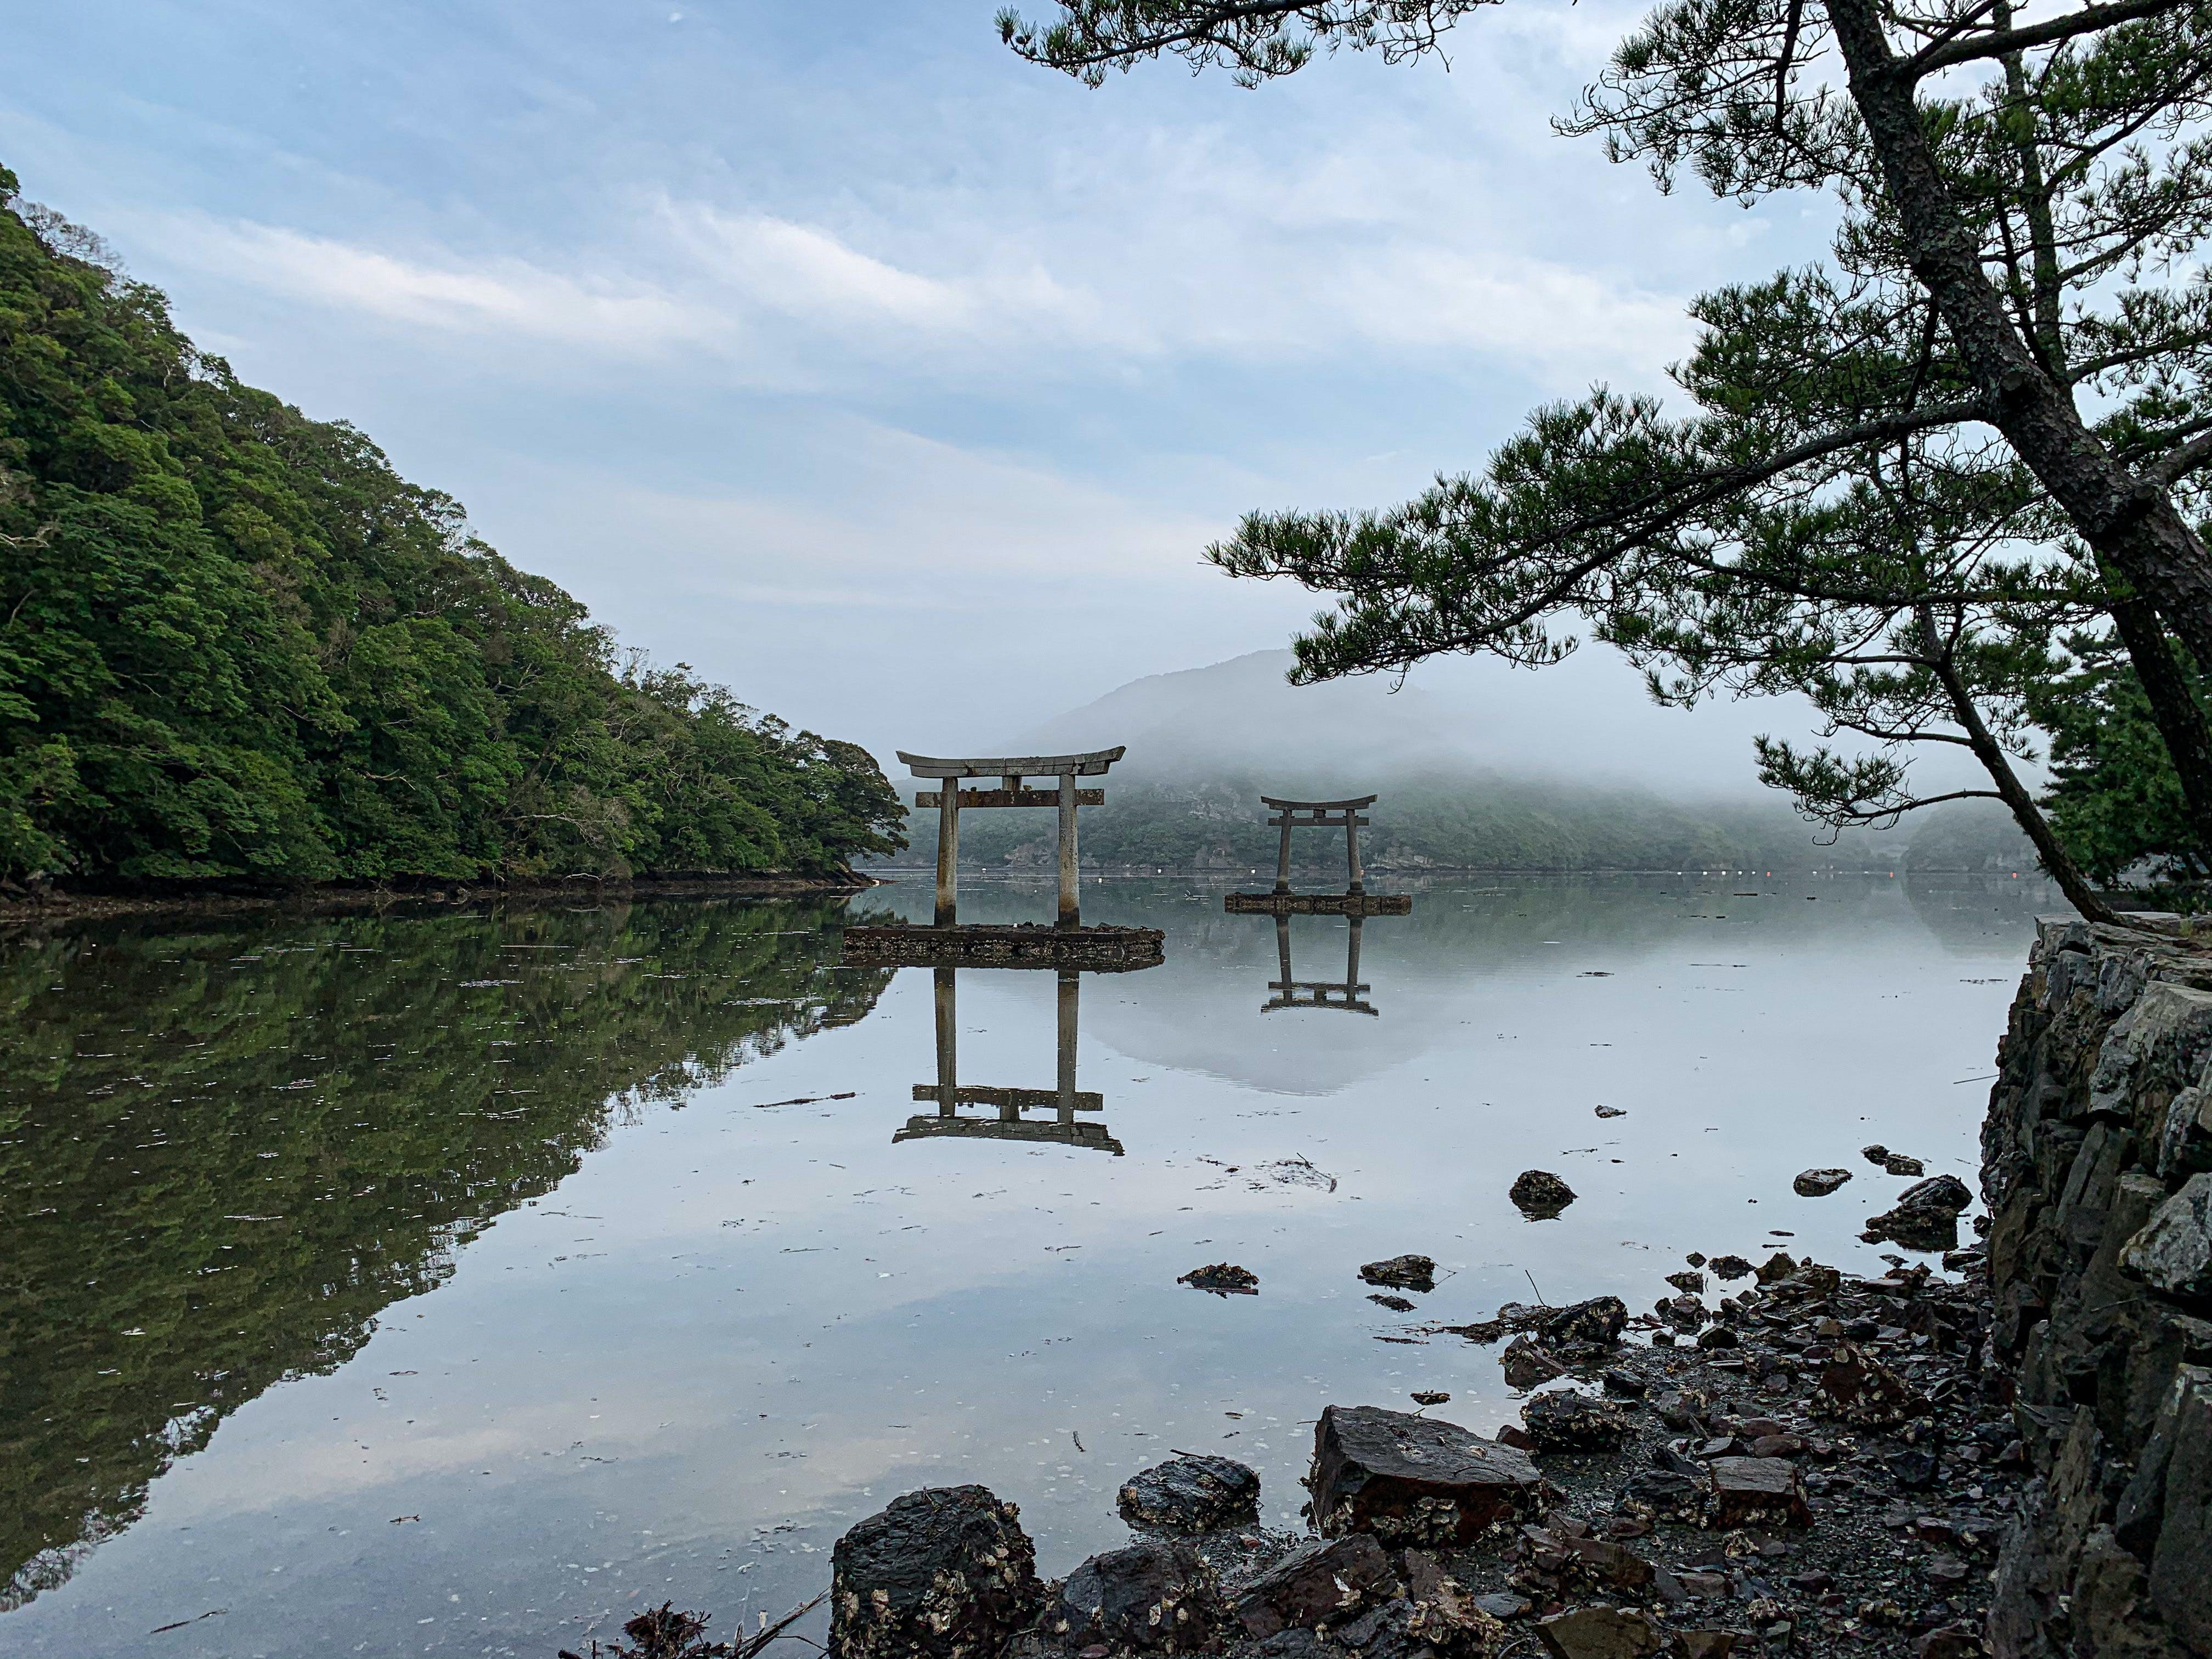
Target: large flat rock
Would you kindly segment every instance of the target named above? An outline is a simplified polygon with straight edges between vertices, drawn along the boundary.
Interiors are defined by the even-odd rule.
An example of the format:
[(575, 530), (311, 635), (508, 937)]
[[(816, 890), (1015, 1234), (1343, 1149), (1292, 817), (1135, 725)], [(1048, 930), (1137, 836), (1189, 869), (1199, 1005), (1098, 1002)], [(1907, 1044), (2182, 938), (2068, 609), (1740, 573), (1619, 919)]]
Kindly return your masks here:
[(1324, 1410), (1318, 1422), (1310, 1482), (1316, 1529), (1328, 1537), (1368, 1532), (1392, 1545), (1466, 1545), (1527, 1518), (1534, 1505), (1542, 1477), (1525, 1453), (1482, 1438), (1455, 1424), (1376, 1407), (1332, 1406)]

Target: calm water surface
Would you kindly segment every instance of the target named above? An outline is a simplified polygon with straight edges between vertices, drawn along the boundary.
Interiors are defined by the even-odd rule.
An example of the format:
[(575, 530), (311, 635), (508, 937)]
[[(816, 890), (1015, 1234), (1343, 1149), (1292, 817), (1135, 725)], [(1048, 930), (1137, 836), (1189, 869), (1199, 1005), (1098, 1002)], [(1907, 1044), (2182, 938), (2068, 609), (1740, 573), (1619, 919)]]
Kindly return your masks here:
[[(669, 903), (601, 910), (82, 929), (0, 945), (0, 1651), (11, 1655), (545, 1655), (668, 1598), (749, 1627), (822, 1589), (837, 1534), (906, 1488), (975, 1480), (1018, 1503), (1050, 1575), (1126, 1537), (1112, 1510), (1118, 1481), (1172, 1449), (1231, 1453), (1261, 1469), (1269, 1519), (1293, 1525), (1312, 1419), (1328, 1401), (1402, 1404), (1412, 1389), (1449, 1390), (1445, 1417), (1487, 1431), (1515, 1410), (1490, 1351), (1413, 1328), (1488, 1316), (1501, 1301), (1615, 1292), (1646, 1308), (1686, 1250), (1764, 1252), (1779, 1232), (1830, 1261), (1874, 1265), (1855, 1232), (1901, 1186), (1857, 1157), (1876, 1139), (1968, 1178), (1993, 1050), (2045, 890), (2028, 882), (1650, 878), (1440, 882), (1362, 930), (1355, 1008), (1281, 1007), (1275, 923), (1220, 914), (1219, 890), (1171, 880), (1086, 886), (1088, 918), (1165, 928), (1167, 963), (1127, 975), (963, 969), (953, 989), (960, 1084), (1053, 1091), (1061, 1021), (1079, 1026), (1076, 1129), (1047, 1108), (1002, 1136), (987, 1104), (948, 1133), (914, 1091), (939, 1076), (932, 973), (838, 965), (847, 914), (927, 918), (919, 880), (836, 903)], [(1413, 1316), (1375, 1305), (1357, 1266), (1407, 1250), (1434, 1255), (1442, 1281)], [(1293, 981), (1346, 984), (1345, 921), (1292, 922)], [(1527, 1167), (1558, 1171), (1582, 1196), (1559, 1220), (1525, 1222), (1504, 1194)], [(971, 921), (1046, 916), (1049, 890), (1002, 884), (963, 896)], [(1225, 1260), (1259, 1273), (1259, 1295), (1220, 1300), (1176, 1285), (1177, 1274)], [(1833, 1199), (1795, 1198), (1790, 1176), (1816, 1164), (1859, 1171)]]

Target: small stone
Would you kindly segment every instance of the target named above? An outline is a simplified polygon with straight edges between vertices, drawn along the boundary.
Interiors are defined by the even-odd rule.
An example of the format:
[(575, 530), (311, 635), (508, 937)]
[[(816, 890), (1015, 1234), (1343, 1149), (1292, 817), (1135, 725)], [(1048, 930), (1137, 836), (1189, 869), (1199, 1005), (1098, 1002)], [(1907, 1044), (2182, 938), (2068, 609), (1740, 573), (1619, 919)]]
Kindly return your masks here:
[(1692, 1268), (1701, 1267), (1706, 1264), (1707, 1258), (1701, 1253), (1693, 1251), (1686, 1255), (1686, 1261)]
[(1516, 1176), (1509, 1191), (1510, 1200), (1530, 1219), (1553, 1218), (1576, 1200), (1577, 1194), (1559, 1176), (1546, 1171), (1531, 1170)]
[(1735, 1332), (1726, 1326), (1717, 1324), (1709, 1327), (1698, 1334), (1695, 1342), (1701, 1350), (1710, 1351), (1735, 1348), (1740, 1346), (1740, 1340)]
[(1716, 1276), (1725, 1281), (1732, 1281), (1752, 1274), (1754, 1271), (1753, 1264), (1740, 1255), (1729, 1254), (1711, 1258), (1708, 1264)]
[(1649, 1386), (1643, 1378), (1624, 1370), (1615, 1368), (1604, 1370), (1601, 1378), (1602, 1385), (1607, 1394), (1630, 1399), (1642, 1398), (1646, 1393)]
[(1793, 1180), (1793, 1190), (1801, 1196), (1817, 1197), (1830, 1195), (1852, 1178), (1850, 1170), (1838, 1168), (1807, 1169)]
[(1598, 1605), (1579, 1608), (1537, 1620), (1536, 1629), (1540, 1640), (1553, 1659), (1642, 1659), (1658, 1651), (1664, 1643), (1660, 1627), (1645, 1613)]
[(1416, 1305), (1407, 1298), (1393, 1294), (1372, 1293), (1366, 1299), (1393, 1311), (1401, 1313), (1413, 1311)]
[(1905, 1189), (1890, 1211), (1868, 1218), (1868, 1231), (1878, 1238), (1887, 1238), (1912, 1250), (1942, 1251), (1957, 1248), (1957, 1216), (1972, 1203), (1972, 1194), (1956, 1176), (1944, 1175), (1923, 1180)]
[(1474, 1597), (1474, 1605), (1492, 1617), (1503, 1620), (1515, 1620), (1524, 1616), (1533, 1609), (1533, 1603), (1528, 1597), (1510, 1592), (1491, 1592)]
[(1600, 1105), (1595, 1108), (1595, 1115), (1601, 1119), (1610, 1119), (1626, 1115), (1626, 1109), (1607, 1105)]
[(1261, 1638), (1289, 1627), (1318, 1629), (1348, 1620), (1367, 1607), (1397, 1597), (1402, 1588), (1381, 1544), (1366, 1534), (1354, 1534), (1337, 1539), (1308, 1540), (1246, 1583), (1234, 1602), (1237, 1620), (1249, 1636)]
[(1674, 1633), (1685, 1659), (1728, 1659), (1738, 1638), (1738, 1632), (1723, 1629), (1698, 1628), (1679, 1630)]
[(1714, 1459), (1709, 1467), (1710, 1498), (1707, 1510), (1707, 1523), (1724, 1530), (1754, 1525), (1809, 1526), (1812, 1516), (1795, 1465), (1785, 1459), (1727, 1456)]
[(1863, 1157), (1870, 1163), (1878, 1165), (1885, 1164), (1891, 1154), (1887, 1147), (1878, 1143), (1865, 1146), (1862, 1150)]
[(1569, 1389), (1537, 1394), (1522, 1405), (1521, 1417), (1540, 1450), (1577, 1453), (1616, 1449), (1633, 1433), (1633, 1421), (1621, 1408), (1607, 1401)]
[(1176, 1282), (1224, 1297), (1233, 1294), (1256, 1295), (1259, 1280), (1256, 1275), (1243, 1267), (1226, 1263), (1218, 1263), (1201, 1267), (1180, 1277)]
[(1481, 1607), (1435, 1555), (1417, 1548), (1407, 1548), (1401, 1556), (1401, 1571), (1412, 1609), (1407, 1622), (1409, 1636), (1436, 1649), (1462, 1655), (1496, 1652), (1504, 1644), (1506, 1634), (1497, 1615)]
[(1799, 1263), (1787, 1253), (1777, 1250), (1765, 1262), (1759, 1265), (1754, 1271), (1757, 1282), (1763, 1286), (1777, 1283), (1790, 1277), (1796, 1271)]
[(1149, 1540), (1088, 1559), (1068, 1577), (1049, 1625), (1070, 1648), (1103, 1643), (1111, 1650), (1173, 1655), (1207, 1651), (1218, 1647), (1231, 1615), (1213, 1572), (1188, 1544)]
[(1639, 1470), (1629, 1476), (1620, 1490), (1619, 1503), (1623, 1510), (1640, 1519), (1686, 1519), (1693, 1517), (1702, 1504), (1702, 1484), (1686, 1474), (1660, 1469)]
[(1559, 1359), (1525, 1334), (1516, 1338), (1499, 1355), (1501, 1367), (1509, 1388), (1525, 1390), (1567, 1374), (1567, 1368)]
[(1888, 1428), (1923, 1413), (1927, 1406), (1899, 1374), (1870, 1356), (1854, 1343), (1838, 1344), (1832, 1358), (1823, 1369), (1808, 1404), (1815, 1415), (1846, 1422), (1861, 1428)]
[(1452, 1397), (1449, 1392), (1428, 1390), (1414, 1390), (1409, 1396), (1417, 1403), (1425, 1407), (1449, 1403)]
[(1435, 1261), (1430, 1257), (1415, 1254), (1407, 1254), (1361, 1266), (1358, 1278), (1372, 1285), (1426, 1293), (1434, 1290)]
[(1118, 1512), (1133, 1528), (1191, 1536), (1256, 1522), (1261, 1483), (1257, 1474), (1242, 1463), (1217, 1455), (1180, 1455), (1136, 1474), (1118, 1490)]
[(1900, 1487), (1914, 1491), (1927, 1490), (1934, 1486), (1939, 1468), (1938, 1455), (1931, 1449), (1917, 1446), (1907, 1446), (1892, 1452), (1884, 1459), (1892, 1477)]
[(1701, 1273), (1692, 1270), (1678, 1272), (1666, 1275), (1666, 1281), (1678, 1291), (1686, 1294), (1700, 1293), (1705, 1290), (1706, 1283), (1705, 1276)]
[(1655, 1312), (1670, 1324), (1685, 1332), (1693, 1332), (1702, 1328), (1710, 1317), (1709, 1310), (1697, 1296), (1686, 1293), (1671, 1298), (1663, 1299), (1655, 1306)]
[(1922, 1565), (1923, 1576), (1931, 1583), (1948, 1586), (1964, 1583), (1971, 1571), (1966, 1564), (1955, 1558), (1938, 1555), (1929, 1558)]
[(1970, 1626), (1954, 1623), (1940, 1626), (1920, 1636), (1913, 1642), (1913, 1650), (1918, 1659), (1976, 1659), (1985, 1651), (1979, 1633)]
[(1309, 1482), (1316, 1529), (1328, 1537), (1364, 1531), (1395, 1544), (1465, 1544), (1522, 1519), (1535, 1504), (1543, 1480), (1525, 1453), (1483, 1439), (1465, 1428), (1440, 1420), (1374, 1407), (1330, 1406), (1324, 1409), (1316, 1425), (1315, 1451)]
[(1549, 1312), (1538, 1328), (1544, 1340), (1550, 1344), (1605, 1346), (1619, 1341), (1627, 1317), (1626, 1304), (1618, 1297), (1602, 1295)]
[(830, 1650), (843, 1659), (980, 1659), (996, 1654), (1015, 1631), (1029, 1621), (1043, 1591), (1035, 1574), (1033, 1545), (1018, 1523), (1018, 1510), (978, 1485), (916, 1491), (893, 1499), (885, 1510), (855, 1524), (836, 1541), (832, 1552)]

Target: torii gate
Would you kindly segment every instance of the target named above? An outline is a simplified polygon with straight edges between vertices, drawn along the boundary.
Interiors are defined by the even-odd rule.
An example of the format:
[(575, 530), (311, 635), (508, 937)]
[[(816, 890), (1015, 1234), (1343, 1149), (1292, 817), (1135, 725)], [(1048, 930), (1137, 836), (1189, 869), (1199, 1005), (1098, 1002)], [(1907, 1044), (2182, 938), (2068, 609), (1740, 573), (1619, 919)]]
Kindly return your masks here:
[[(1361, 814), (1379, 798), (1371, 794), (1362, 797), (1325, 801), (1297, 800), (1261, 795), (1261, 802), (1277, 813), (1265, 823), (1280, 830), (1278, 874), (1272, 891), (1266, 893), (1231, 892), (1224, 896), (1224, 909), (1230, 914), (1338, 914), (1352, 916), (1409, 914), (1411, 896), (1401, 894), (1369, 894), (1365, 890), (1357, 831), (1371, 822)], [(1347, 890), (1340, 894), (1297, 894), (1291, 887), (1292, 830), (1301, 828), (1341, 829), (1345, 833), (1348, 872)]]
[[(934, 927), (945, 929), (957, 926), (957, 879), (959, 811), (964, 807), (1058, 806), (1059, 928), (1080, 927), (1076, 809), (1084, 805), (1103, 805), (1103, 789), (1078, 789), (1076, 777), (1103, 775), (1126, 752), (1126, 745), (1103, 750), (1066, 756), (962, 759), (934, 758), (896, 751), (915, 777), (944, 780), (946, 787), (915, 795), (916, 808), (938, 807), (939, 823)], [(958, 779), (997, 776), (1004, 786), (997, 789), (960, 789)], [(1026, 777), (1057, 775), (1056, 790), (1024, 788)]]
[(1280, 816), (1267, 820), (1269, 826), (1281, 829), (1278, 873), (1273, 892), (1283, 896), (1291, 893), (1291, 831), (1297, 827), (1341, 828), (1345, 830), (1348, 866), (1348, 895), (1362, 895), (1364, 889), (1358, 842), (1357, 829), (1370, 822), (1358, 815), (1380, 797), (1371, 794), (1364, 797), (1334, 801), (1298, 801), (1261, 796), (1262, 804), (1277, 811)]

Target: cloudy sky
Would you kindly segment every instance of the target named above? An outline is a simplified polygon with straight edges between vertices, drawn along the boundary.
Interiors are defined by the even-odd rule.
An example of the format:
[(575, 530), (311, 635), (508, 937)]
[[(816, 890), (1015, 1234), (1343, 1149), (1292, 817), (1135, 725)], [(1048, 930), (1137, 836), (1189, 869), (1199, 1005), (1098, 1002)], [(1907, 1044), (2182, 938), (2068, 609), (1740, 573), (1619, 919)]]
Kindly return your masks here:
[[(1382, 505), (1476, 460), (1535, 404), (1601, 381), (1655, 389), (1687, 339), (1682, 304), (1698, 288), (1817, 254), (1821, 207), (1788, 201), (1748, 213), (1687, 190), (1674, 198), (1549, 128), (1637, 11), (1610, 0), (1519, 0), (1460, 28), (1449, 68), (1344, 56), (1255, 93), (1164, 63), (1094, 91), (1019, 62), (997, 43), (990, 0), (78, 0), (11, 10), (0, 149), (26, 194), (100, 230), (204, 345), (314, 416), (355, 421), (413, 478), (458, 495), (489, 541), (574, 590), (628, 642), (692, 665), (764, 708), (873, 746), (961, 747), (1018, 731), (1131, 678), (1285, 643), (1312, 596), (1224, 579), (1199, 562), (1201, 548), (1250, 507)], [(1559, 687), (1595, 721), (1640, 696), (1628, 672), (1593, 664)]]

